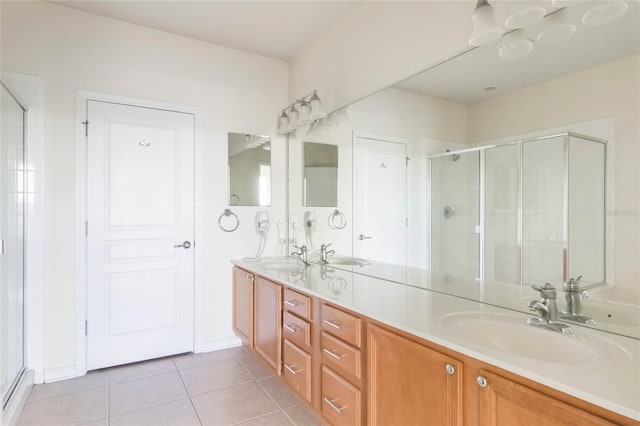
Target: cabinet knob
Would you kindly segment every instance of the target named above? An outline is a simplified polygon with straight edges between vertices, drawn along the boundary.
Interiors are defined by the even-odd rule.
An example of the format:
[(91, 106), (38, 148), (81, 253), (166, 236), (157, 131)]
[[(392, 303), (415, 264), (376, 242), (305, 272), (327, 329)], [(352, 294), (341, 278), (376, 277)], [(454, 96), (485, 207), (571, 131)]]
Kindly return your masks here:
[(449, 375), (453, 375), (455, 372), (455, 368), (454, 366), (450, 364), (446, 364), (446, 368), (445, 366), (446, 371)]
[(484, 388), (486, 387), (488, 383), (486, 378), (482, 376), (478, 376), (477, 378), (477, 382), (480, 387)]

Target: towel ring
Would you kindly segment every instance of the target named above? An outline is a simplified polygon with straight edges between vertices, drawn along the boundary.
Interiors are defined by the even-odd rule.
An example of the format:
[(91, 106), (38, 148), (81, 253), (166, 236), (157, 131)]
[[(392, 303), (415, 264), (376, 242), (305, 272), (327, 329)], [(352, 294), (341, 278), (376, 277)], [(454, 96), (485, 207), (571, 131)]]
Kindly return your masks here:
[[(239, 224), (239, 219), (237, 215), (230, 210), (229, 209), (225, 209), (223, 213), (220, 216), (218, 220), (218, 224), (221, 230), (225, 232), (232, 232), (236, 230), (238, 228)], [(235, 224), (236, 225), (231, 228), (225, 228), (222, 224), (222, 218), (224, 217), (228, 217), (232, 215), (235, 220)]]
[(331, 229), (337, 230), (345, 228), (347, 224), (347, 221), (345, 215), (337, 209), (329, 215), (328, 220), (328, 224)]

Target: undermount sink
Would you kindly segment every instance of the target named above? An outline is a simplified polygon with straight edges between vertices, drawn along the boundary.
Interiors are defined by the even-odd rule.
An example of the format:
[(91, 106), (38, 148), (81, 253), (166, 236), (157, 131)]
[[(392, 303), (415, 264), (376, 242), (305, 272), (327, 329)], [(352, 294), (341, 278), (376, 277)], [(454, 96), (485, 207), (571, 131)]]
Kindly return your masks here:
[(536, 328), (526, 324), (526, 318), (506, 314), (479, 312), (460, 312), (442, 316), (443, 324), (447, 330), (463, 341), (492, 350), (544, 362), (577, 365), (589, 363), (603, 357), (615, 360), (629, 359), (630, 355), (625, 349), (607, 340), (591, 335), (565, 335), (548, 330)]
[(283, 258), (267, 258), (260, 261), (260, 265), (265, 269), (269, 270), (288, 271), (298, 271), (304, 269), (306, 266), (296, 259), (281, 257)]
[(368, 262), (364, 259), (355, 258), (351, 257), (329, 257), (328, 262), (330, 264), (341, 265), (360, 266), (365, 266)]

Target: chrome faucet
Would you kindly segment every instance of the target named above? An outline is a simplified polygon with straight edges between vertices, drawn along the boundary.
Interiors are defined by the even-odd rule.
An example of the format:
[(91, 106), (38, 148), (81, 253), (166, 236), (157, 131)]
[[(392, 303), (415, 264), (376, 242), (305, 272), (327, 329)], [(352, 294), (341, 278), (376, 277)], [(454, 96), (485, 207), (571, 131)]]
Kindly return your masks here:
[(582, 301), (589, 297), (589, 293), (585, 290), (581, 290), (580, 284), (579, 282), (583, 275), (579, 275), (577, 279), (570, 278), (568, 282), (564, 283), (563, 287), (565, 294), (566, 306), (566, 310), (560, 313), (560, 319), (571, 320), (585, 324), (595, 325), (596, 321), (582, 314)]
[(320, 262), (323, 264), (328, 264), (328, 256), (330, 255), (335, 254), (335, 250), (331, 250), (327, 251), (328, 247), (332, 245), (331, 243), (329, 244), (322, 244), (320, 250)]
[(302, 262), (305, 266), (309, 266), (308, 257), (308, 248), (304, 245), (300, 246), (294, 245), (292, 246), (297, 250), (299, 250), (299, 252), (293, 252), (292, 251), (291, 256), (296, 258)]
[(556, 301), (557, 295), (555, 288), (550, 283), (546, 283), (543, 287), (533, 286), (533, 289), (539, 292), (541, 297), (541, 300), (535, 300), (529, 303), (529, 310), (533, 311), (538, 313), (538, 317), (528, 319), (527, 324), (538, 327), (547, 329), (565, 334), (570, 334), (574, 331), (566, 324), (558, 322), (558, 313)]

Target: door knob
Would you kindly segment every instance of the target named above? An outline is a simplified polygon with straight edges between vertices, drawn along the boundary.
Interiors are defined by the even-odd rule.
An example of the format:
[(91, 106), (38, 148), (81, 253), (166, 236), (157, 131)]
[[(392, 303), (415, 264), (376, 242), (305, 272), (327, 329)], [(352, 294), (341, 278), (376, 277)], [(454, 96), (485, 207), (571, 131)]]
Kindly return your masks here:
[(362, 234), (359, 234), (358, 239), (362, 241), (363, 240), (367, 239), (371, 239), (373, 237), (369, 236), (366, 236)]
[(189, 241), (184, 241), (183, 243), (178, 245), (174, 245), (175, 248), (180, 248), (189, 249), (191, 246), (191, 242)]

